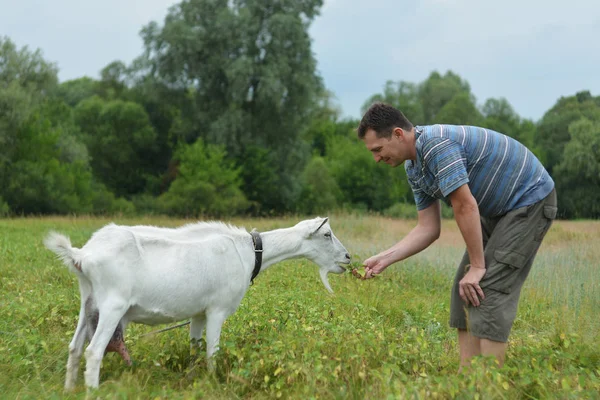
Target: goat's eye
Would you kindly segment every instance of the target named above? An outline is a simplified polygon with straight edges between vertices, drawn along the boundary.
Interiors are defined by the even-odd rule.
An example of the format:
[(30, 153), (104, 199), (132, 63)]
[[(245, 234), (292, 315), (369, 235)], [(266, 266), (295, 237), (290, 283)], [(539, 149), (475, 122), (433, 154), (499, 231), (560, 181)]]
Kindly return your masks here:
[(327, 232), (329, 233), (325, 233), (324, 236), (329, 238), (330, 236), (331, 238), (331, 233)]

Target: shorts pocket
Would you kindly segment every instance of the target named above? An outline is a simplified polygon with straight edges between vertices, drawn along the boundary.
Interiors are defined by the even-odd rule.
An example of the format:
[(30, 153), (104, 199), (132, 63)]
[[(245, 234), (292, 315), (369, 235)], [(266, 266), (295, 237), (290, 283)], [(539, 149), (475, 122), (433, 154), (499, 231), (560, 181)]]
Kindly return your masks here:
[(519, 271), (525, 264), (527, 260), (526, 260), (525, 256), (515, 252), (503, 250), (495, 250), (493, 262), (486, 266), (487, 271), (479, 285), (483, 288), (487, 288), (507, 294), (511, 293), (514, 283), (516, 282), (519, 275)]

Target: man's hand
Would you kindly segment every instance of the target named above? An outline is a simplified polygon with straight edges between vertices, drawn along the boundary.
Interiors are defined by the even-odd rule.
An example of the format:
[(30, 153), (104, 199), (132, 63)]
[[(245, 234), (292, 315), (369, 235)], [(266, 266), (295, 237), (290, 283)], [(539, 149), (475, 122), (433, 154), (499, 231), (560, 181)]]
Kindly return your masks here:
[(365, 279), (369, 279), (381, 273), (386, 267), (387, 269), (388, 264), (384, 262), (383, 258), (380, 254), (375, 256), (371, 257), (363, 262), (365, 270)]
[(477, 308), (480, 304), (480, 296), (482, 301), (485, 297), (484, 293), (479, 284), (486, 272), (486, 268), (480, 268), (471, 266), (463, 278), (459, 283), (459, 296), (468, 304), (469, 302)]

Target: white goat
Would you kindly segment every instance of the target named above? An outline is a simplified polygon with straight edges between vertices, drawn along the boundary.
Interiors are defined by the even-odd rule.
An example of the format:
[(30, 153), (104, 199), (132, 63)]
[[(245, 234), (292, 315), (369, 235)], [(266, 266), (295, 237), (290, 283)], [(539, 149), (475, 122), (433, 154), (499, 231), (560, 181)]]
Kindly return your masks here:
[[(333, 292), (327, 280), (327, 273), (343, 273), (350, 260), (350, 255), (332, 232), (327, 218), (318, 218), (301, 222), (292, 227), (260, 233), (264, 251), (256, 253), (252, 236), (244, 229), (222, 224), (197, 223), (177, 230), (164, 228), (165, 237), (160, 237), (160, 228), (108, 225), (95, 232), (92, 237), (81, 249), (73, 248), (68, 238), (52, 231), (43, 242), (79, 277), (81, 304), (78, 326), (69, 347), (65, 388), (72, 389), (75, 385), (86, 336), (85, 301), (92, 295), (99, 313), (98, 325), (89, 345), (85, 351), (86, 362), (85, 381), (87, 387), (98, 387), (101, 360), (112, 336), (118, 326), (124, 331), (129, 321), (151, 325), (173, 322), (191, 318), (190, 333), (192, 345), (199, 342), (206, 327), (207, 358), (209, 369), (215, 369), (211, 358), (217, 350), (222, 326), (226, 318), (236, 310), (249, 287), (255, 266), (262, 271), (275, 263), (292, 258), (307, 258), (320, 266), (320, 278), (328, 291)], [(262, 254), (262, 266), (257, 256)]]

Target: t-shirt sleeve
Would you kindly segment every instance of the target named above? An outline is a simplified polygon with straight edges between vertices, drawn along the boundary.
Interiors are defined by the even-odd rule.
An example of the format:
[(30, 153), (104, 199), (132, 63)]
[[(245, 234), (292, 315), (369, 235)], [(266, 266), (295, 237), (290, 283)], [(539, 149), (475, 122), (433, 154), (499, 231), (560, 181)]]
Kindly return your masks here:
[(460, 144), (447, 138), (439, 137), (441, 138), (432, 138), (423, 144), (423, 162), (429, 170), (434, 175), (436, 183), (444, 197), (446, 197), (461, 186), (469, 182), (468, 175), (466, 168), (466, 157), (464, 149)]
[(414, 197), (416, 206), (418, 211), (428, 208), (436, 199), (432, 197), (427, 194), (420, 188), (416, 182), (409, 178), (409, 183), (413, 192)]

